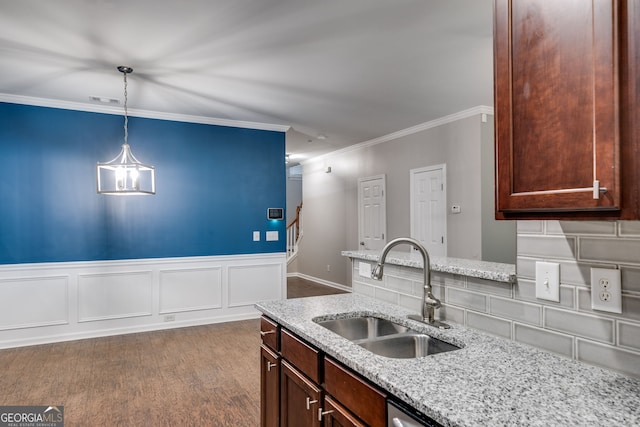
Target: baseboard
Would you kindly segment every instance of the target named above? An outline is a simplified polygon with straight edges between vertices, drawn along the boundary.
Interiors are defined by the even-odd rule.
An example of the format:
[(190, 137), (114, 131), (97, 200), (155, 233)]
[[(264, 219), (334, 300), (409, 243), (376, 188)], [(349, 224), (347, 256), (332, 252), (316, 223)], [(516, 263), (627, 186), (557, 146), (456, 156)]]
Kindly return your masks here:
[(295, 277), (314, 282), (323, 285), (331, 287), (342, 290), (350, 293), (353, 289), (349, 286), (347, 286), (308, 275), (302, 273), (296, 272), (291, 273), (287, 273), (287, 277)]

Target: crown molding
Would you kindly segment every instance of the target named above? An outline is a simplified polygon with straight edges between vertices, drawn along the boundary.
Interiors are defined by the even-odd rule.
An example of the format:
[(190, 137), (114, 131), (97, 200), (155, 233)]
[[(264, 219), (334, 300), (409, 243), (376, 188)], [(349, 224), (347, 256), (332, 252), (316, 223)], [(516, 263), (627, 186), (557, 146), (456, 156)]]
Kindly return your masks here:
[(481, 114), (494, 114), (494, 107), (481, 105), (423, 123), (395, 132), (347, 147), (309, 159), (300, 164), (312, 163), (330, 156), (345, 154), (349, 152), (391, 141), (449, 123)]
[[(246, 121), (242, 121), (209, 117), (188, 115), (132, 109), (128, 109), (128, 116), (183, 122), (214, 125), (241, 128), (282, 132), (287, 132), (291, 126)], [(123, 109), (120, 107), (115, 107), (104, 105), (95, 105), (76, 102), (57, 100), (0, 93), (0, 102), (55, 108), (70, 110), (108, 114), (123, 115)]]

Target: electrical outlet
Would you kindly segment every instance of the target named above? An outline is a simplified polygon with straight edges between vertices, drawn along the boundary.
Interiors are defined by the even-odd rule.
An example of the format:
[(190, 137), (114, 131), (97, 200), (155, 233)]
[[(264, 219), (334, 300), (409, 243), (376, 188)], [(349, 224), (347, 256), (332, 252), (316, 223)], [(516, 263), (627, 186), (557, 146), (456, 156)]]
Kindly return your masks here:
[(536, 262), (536, 298), (558, 302), (560, 301), (559, 284), (560, 280), (559, 267), (559, 263), (540, 262)]
[(620, 270), (616, 269), (591, 268), (591, 291), (592, 309), (597, 310), (618, 313), (622, 312), (621, 306), (622, 301), (621, 296), (621, 275)]
[(175, 321), (175, 315), (165, 315), (164, 317), (164, 321), (166, 322), (170, 322)]
[(358, 268), (359, 276), (367, 278), (371, 278), (372, 269), (371, 268), (371, 264), (364, 262), (359, 262), (358, 264)]

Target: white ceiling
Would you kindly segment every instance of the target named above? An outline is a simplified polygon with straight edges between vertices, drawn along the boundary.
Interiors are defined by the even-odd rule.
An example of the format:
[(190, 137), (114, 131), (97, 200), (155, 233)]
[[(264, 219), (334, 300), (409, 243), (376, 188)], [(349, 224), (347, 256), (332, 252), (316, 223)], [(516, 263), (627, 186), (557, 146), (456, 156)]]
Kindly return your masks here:
[(7, 97), (33, 97), (95, 105), (90, 96), (123, 99), (122, 75), (116, 69), (116, 65), (130, 65), (135, 71), (129, 78), (129, 109), (136, 110), (292, 126), (287, 139), (287, 151), (300, 157), (315, 156), (383, 136), (480, 105), (493, 106), (492, 63), (492, 0), (68, 0), (0, 0), (0, 95)]

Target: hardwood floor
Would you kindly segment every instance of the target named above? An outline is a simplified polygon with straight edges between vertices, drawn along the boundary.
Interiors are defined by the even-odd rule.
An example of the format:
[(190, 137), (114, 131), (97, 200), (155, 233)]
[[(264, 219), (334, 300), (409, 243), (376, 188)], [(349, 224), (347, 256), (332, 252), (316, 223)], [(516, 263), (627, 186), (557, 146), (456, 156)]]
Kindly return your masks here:
[(0, 405), (63, 405), (65, 409), (65, 426), (259, 426), (259, 320), (244, 321), (84, 340), (0, 351)]
[[(63, 405), (65, 412), (65, 426), (151, 426), (158, 427), (169, 426), (246, 427), (259, 425), (259, 320), (251, 320), (91, 339), (37, 346), (0, 350), (0, 405)], [(287, 297), (292, 298), (344, 292), (301, 279), (289, 278)]]
[(287, 280), (287, 299), (295, 298), (335, 294), (345, 293), (347, 291), (327, 286), (311, 281), (296, 277), (289, 277)]

